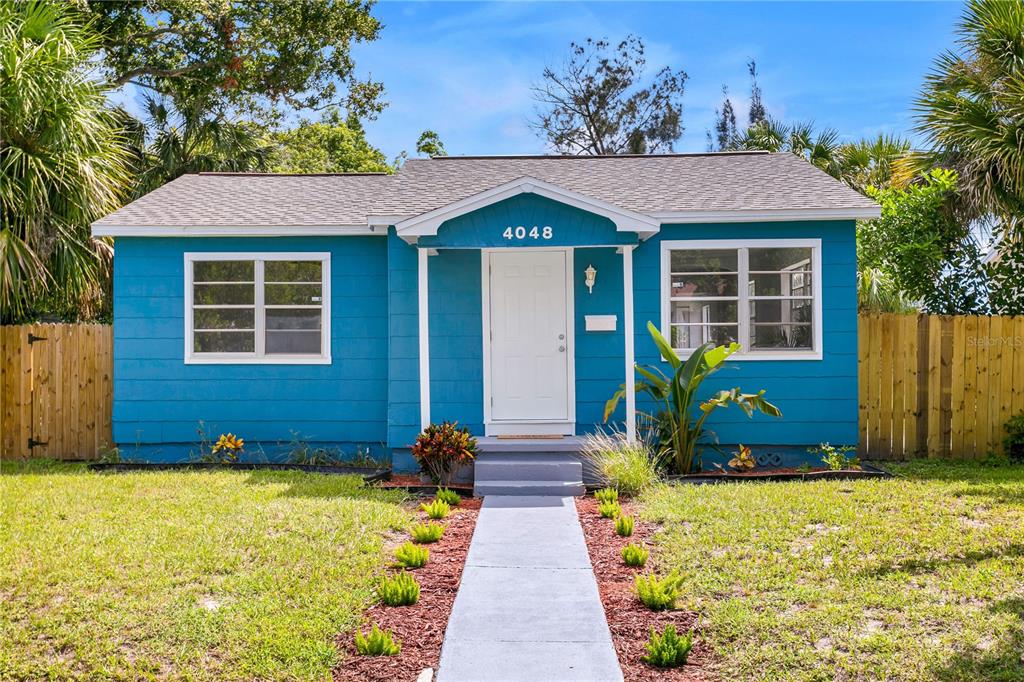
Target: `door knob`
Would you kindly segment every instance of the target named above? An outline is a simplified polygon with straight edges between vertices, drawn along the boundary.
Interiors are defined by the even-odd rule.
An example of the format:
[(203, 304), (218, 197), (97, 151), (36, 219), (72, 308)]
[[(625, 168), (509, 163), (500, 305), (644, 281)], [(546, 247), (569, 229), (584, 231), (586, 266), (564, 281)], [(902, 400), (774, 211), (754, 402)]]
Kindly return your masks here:
[(564, 334), (559, 334), (558, 337), (559, 340), (564, 340), (565, 336)]
[(559, 346), (559, 352), (565, 352), (566, 348), (563, 344), (562, 346)]

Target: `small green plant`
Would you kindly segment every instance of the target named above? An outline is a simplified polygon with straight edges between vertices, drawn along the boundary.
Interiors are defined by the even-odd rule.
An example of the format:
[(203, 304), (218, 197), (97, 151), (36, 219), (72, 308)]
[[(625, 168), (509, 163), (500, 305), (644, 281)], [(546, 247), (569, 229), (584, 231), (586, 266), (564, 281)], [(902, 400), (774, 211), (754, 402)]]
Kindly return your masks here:
[(425, 512), (430, 519), (437, 520), (445, 518), (449, 514), (451, 509), (448, 503), (440, 499), (435, 499), (431, 502), (421, 504), (420, 509)]
[(298, 431), (291, 431), (291, 439), (288, 445), (288, 461), (294, 464), (320, 466), (330, 466), (339, 463), (341, 456), (341, 451), (335, 448), (317, 447), (312, 446)]
[(801, 473), (809, 473), (812, 469), (811, 465), (805, 461), (797, 467), (797, 471)]
[(621, 506), (616, 502), (604, 502), (599, 505), (599, 513), (602, 518), (614, 519), (621, 513)]
[(681, 579), (675, 572), (661, 578), (651, 574), (643, 576), (639, 575), (635, 577), (635, 589), (637, 596), (643, 604), (653, 611), (661, 611), (674, 608), (681, 591)]
[(444, 525), (433, 522), (419, 524), (413, 527), (410, 532), (414, 542), (422, 544), (433, 543), (441, 539), (445, 529)]
[(634, 521), (633, 517), (620, 514), (615, 520), (615, 530), (616, 534), (622, 537), (628, 537), (633, 534), (634, 526)]
[(850, 457), (845, 454), (856, 449), (854, 446), (845, 445), (839, 446), (833, 446), (826, 442), (822, 442), (817, 448), (809, 448), (808, 452), (812, 454), (816, 454), (821, 456), (821, 461), (826, 465), (829, 470), (836, 471), (847, 469), (861, 469), (859, 460), (856, 456)]
[(625, 564), (631, 567), (644, 567), (649, 556), (649, 552), (641, 546), (633, 544), (629, 544), (623, 548), (621, 554)]
[(401, 650), (401, 642), (393, 637), (389, 631), (381, 630), (374, 623), (369, 634), (364, 636), (362, 632), (356, 631), (354, 638), (355, 644), (358, 654), (364, 656), (397, 656)]
[(594, 494), (596, 500), (601, 503), (608, 503), (617, 502), (618, 498), (618, 490), (614, 488), (604, 488), (596, 491)]
[(652, 626), (650, 637), (646, 645), (647, 655), (642, 658), (645, 663), (660, 668), (671, 668), (685, 665), (692, 647), (692, 633), (688, 632), (683, 636), (679, 636), (673, 624), (667, 624), (661, 634), (657, 633)]
[(414, 577), (409, 573), (402, 571), (391, 577), (381, 577), (377, 587), (377, 594), (381, 601), (388, 606), (406, 606), (415, 604), (418, 600), (420, 592), (420, 586)]
[(447, 488), (439, 488), (435, 495), (435, 499), (443, 502), (451, 506), (458, 506), (461, 501), (459, 494), (454, 491)]
[(1010, 418), (1003, 427), (1006, 435), (1003, 441), (1004, 453), (1007, 458), (1012, 462), (1017, 463), (1024, 463), (1024, 412)]
[(398, 547), (395, 552), (396, 561), (401, 566), (408, 569), (414, 569), (423, 567), (427, 562), (429, 558), (429, 549), (421, 547), (411, 542), (407, 542)]

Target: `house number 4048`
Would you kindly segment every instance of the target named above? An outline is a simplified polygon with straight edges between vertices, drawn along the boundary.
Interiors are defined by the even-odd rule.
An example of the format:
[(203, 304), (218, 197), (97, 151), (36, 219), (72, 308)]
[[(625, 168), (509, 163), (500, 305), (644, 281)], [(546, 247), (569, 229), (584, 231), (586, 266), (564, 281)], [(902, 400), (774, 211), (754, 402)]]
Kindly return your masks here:
[(535, 226), (528, 228), (524, 226), (515, 226), (517, 227), (508, 226), (501, 235), (507, 240), (511, 240), (515, 239), (522, 240), (528, 238), (535, 240), (541, 239), (548, 240), (553, 238), (553, 230), (551, 226), (542, 226), (544, 227)]

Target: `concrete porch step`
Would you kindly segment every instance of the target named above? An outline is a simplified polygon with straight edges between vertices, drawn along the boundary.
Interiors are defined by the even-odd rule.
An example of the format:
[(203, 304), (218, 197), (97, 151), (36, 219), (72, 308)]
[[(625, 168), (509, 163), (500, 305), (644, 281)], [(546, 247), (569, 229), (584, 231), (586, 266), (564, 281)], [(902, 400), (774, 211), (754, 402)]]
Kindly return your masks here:
[(501, 454), (481, 453), (475, 464), (475, 479), (480, 480), (496, 481), (501, 480), (574, 481), (582, 481), (582, 467), (579, 461), (570, 455), (562, 454)]
[(535, 451), (531, 453), (503, 453), (483, 452), (478, 455), (474, 468), (474, 494), (478, 496), (489, 495), (543, 495), (576, 496), (584, 493), (582, 464), (575, 456), (565, 453), (540, 453)]
[(568, 436), (560, 438), (502, 438), (490, 436), (477, 438), (477, 448), (480, 453), (573, 453), (580, 452), (582, 439), (576, 436)]
[(545, 496), (574, 497), (585, 494), (585, 488), (582, 482), (562, 481), (506, 480), (491, 481), (476, 479), (474, 486), (474, 496), (486, 496), (509, 495)]

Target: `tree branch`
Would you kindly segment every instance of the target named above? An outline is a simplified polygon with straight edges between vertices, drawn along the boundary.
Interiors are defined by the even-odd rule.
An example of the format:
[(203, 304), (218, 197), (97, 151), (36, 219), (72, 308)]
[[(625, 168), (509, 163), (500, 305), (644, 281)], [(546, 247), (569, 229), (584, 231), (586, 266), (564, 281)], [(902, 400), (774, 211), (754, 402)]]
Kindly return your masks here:
[(213, 61), (199, 62), (188, 66), (175, 69), (159, 69), (152, 67), (141, 67), (130, 70), (112, 80), (109, 85), (113, 87), (118, 87), (141, 76), (145, 76), (171, 78), (182, 76), (187, 74), (217, 64)]

